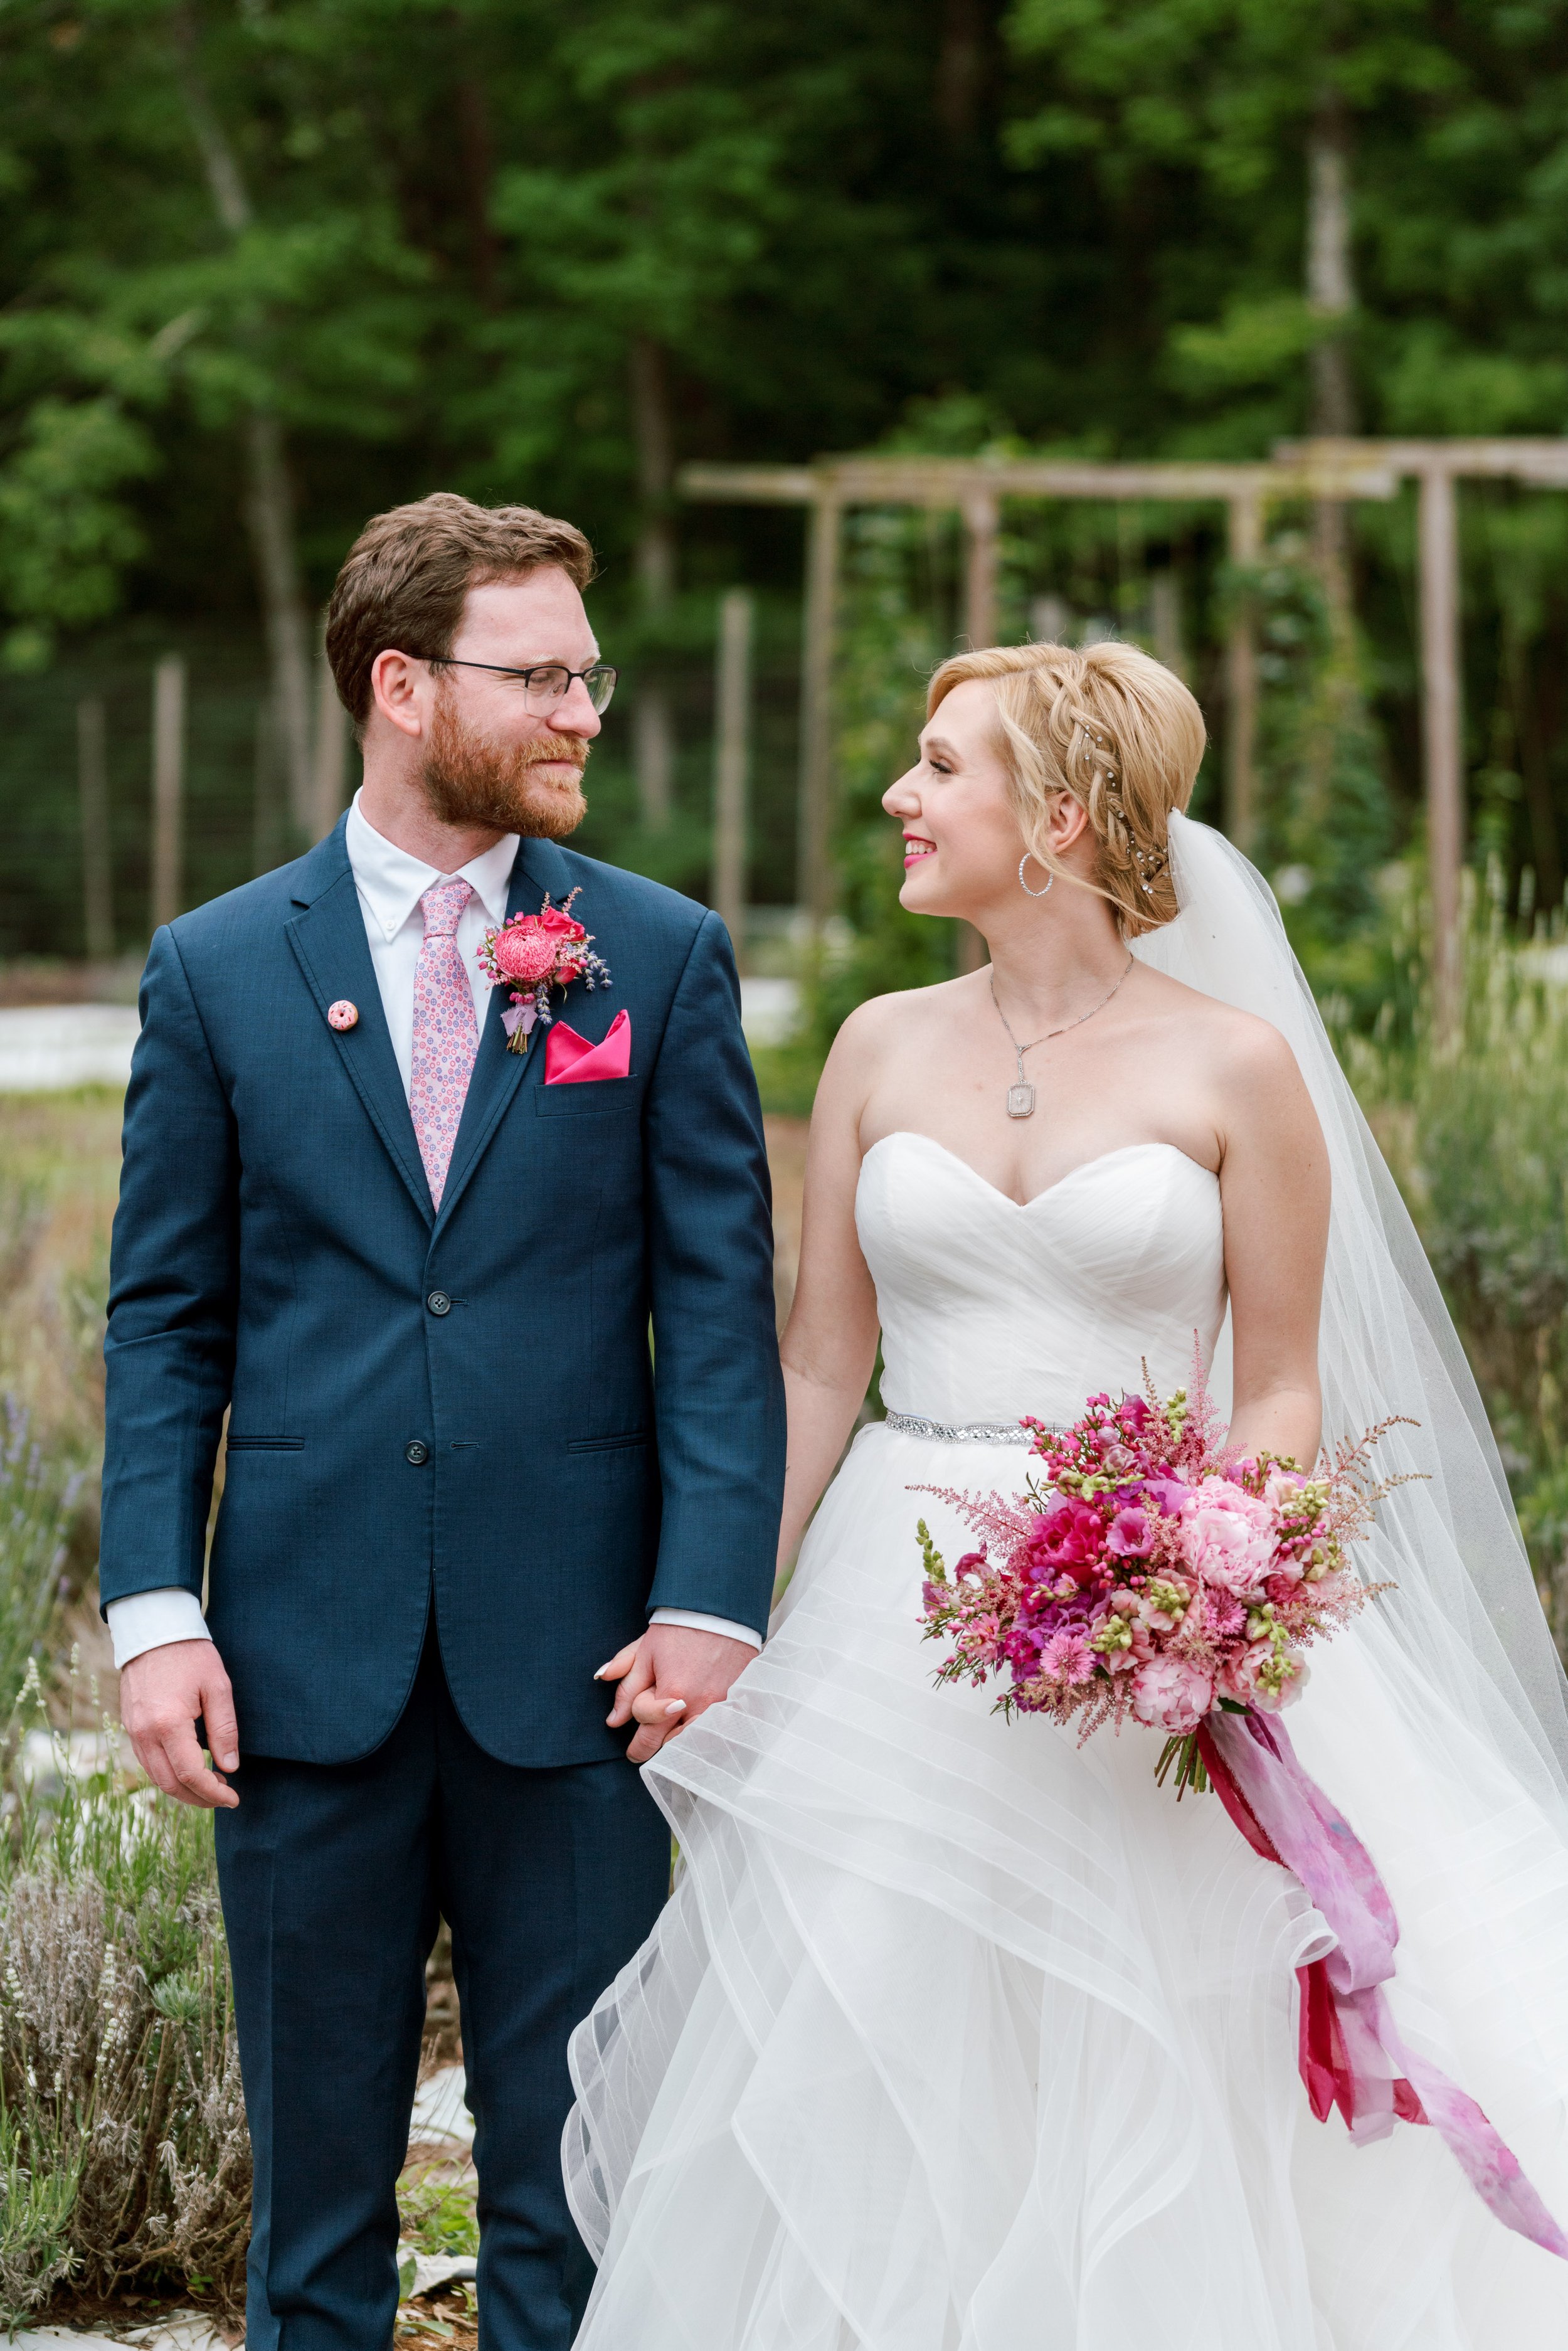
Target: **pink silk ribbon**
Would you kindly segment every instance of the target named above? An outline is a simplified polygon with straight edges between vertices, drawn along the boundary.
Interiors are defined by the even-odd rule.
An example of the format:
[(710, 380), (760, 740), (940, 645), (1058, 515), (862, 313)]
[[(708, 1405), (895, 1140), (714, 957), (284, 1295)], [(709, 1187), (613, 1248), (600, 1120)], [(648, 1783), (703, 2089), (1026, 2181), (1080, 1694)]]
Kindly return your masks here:
[(1568, 2259), (1568, 2240), (1479, 2106), (1437, 2066), (1403, 2043), (1381, 1989), (1395, 1975), (1398, 1925), (1390, 1896), (1372, 1860), (1346, 1822), (1301, 1766), (1279, 1719), (1249, 1712), (1215, 1712), (1200, 1724), (1197, 1736), (1204, 1765), (1230, 1817), (1257, 1854), (1293, 1872), (1337, 1938), (1335, 1950), (1297, 1970), (1301, 1991), (1300, 2064), (1313, 2114), (1322, 2122), (1336, 2105), (1357, 2144), (1386, 2137), (1397, 2119), (1435, 2127), (1487, 2206), (1506, 2226), (1558, 2256)]
[(591, 1044), (562, 1020), (556, 1021), (548, 1031), (544, 1083), (548, 1085), (623, 1078), (630, 1074), (631, 1029), (628, 1012), (624, 1008), (616, 1015), (603, 1040)]

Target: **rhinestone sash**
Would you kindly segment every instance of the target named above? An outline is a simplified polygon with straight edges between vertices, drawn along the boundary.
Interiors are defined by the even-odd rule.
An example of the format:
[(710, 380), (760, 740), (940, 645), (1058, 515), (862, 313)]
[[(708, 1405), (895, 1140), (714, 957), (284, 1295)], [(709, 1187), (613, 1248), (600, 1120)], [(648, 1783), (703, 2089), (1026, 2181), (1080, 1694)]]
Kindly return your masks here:
[(944, 1424), (920, 1416), (890, 1411), (884, 1416), (884, 1426), (897, 1433), (944, 1443), (1007, 1445), (1026, 1447), (1033, 1442), (1034, 1431), (1024, 1429), (1016, 1423)]

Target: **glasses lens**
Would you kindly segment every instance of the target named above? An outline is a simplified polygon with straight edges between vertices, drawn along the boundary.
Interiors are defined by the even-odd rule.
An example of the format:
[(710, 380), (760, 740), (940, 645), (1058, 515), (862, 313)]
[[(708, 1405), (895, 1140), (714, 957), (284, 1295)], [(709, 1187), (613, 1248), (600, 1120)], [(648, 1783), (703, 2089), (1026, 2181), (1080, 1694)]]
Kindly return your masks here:
[(608, 707), (616, 684), (618, 673), (612, 665), (600, 664), (591, 668), (584, 674), (584, 684), (595, 713), (601, 714)]
[(549, 665), (531, 669), (527, 675), (526, 696), (528, 706), (537, 712), (547, 710), (559, 703), (570, 688), (570, 672), (563, 665)]

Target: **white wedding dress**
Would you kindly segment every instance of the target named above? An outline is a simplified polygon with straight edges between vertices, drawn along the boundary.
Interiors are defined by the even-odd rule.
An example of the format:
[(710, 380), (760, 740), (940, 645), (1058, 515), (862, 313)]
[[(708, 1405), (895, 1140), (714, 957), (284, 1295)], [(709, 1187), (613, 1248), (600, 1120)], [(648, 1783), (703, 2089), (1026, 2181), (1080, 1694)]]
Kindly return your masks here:
[[(730, 1693), (646, 1767), (684, 1856), (676, 1890), (655, 1931), (576, 2034), (565, 2160), (574, 2212), (601, 2266), (578, 2351), (1518, 2351), (1568, 2346), (1568, 2264), (1508, 2232), (1479, 2202), (1434, 2130), (1406, 2126), (1369, 2147), (1312, 2118), (1296, 2070), (1295, 1969), (1330, 1940), (1293, 1877), (1254, 1856), (1213, 1796), (1176, 1801), (1153, 1780), (1160, 1737), (1134, 1725), (1077, 1746), (1072, 1731), (993, 1713), (991, 1693), (933, 1685), (938, 1651), (922, 1639), (916, 1520), (925, 1516), (951, 1562), (973, 1540), (932, 1487), (1020, 1490), (1030, 1458), (1017, 1445), (904, 1433), (878, 1423), (862, 1431), (817, 1514), (765, 1649)], [(1221, 1210), (1216, 1177), (1162, 1143), (1110, 1152), (1019, 1207), (930, 1138), (900, 1132), (866, 1154), (856, 1213), (883, 1318), (886, 1406), (937, 1425), (1072, 1419), (1091, 1392), (1185, 1382), (1197, 1333), (1207, 1354), (1225, 1320)], [(1413, 1696), (1386, 1602), (1322, 1648), (1289, 1725), (1299, 1753), (1365, 1842), (1391, 1889), (1404, 1932), (1391, 2002), (1401, 2031), (1480, 2101), (1560, 2220), (1568, 2218), (1568, 1843), (1550, 1800), (1429, 1677)]]

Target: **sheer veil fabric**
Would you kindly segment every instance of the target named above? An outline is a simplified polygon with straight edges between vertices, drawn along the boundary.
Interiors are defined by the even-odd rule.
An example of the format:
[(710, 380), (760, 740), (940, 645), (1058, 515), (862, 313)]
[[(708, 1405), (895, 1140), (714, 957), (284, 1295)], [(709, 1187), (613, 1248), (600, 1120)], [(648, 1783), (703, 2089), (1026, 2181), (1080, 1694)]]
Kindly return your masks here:
[[(564, 2164), (574, 2212), (601, 2271), (579, 2346), (589, 2351), (1560, 2351), (1568, 2338), (1568, 2268), (1494, 2221), (1429, 2129), (1353, 2149), (1339, 2122), (1312, 2123), (1295, 2071), (1295, 1968), (1332, 1939), (1293, 1879), (1253, 1856), (1212, 1799), (1176, 1803), (1152, 1782), (1158, 1738), (1136, 1729), (1077, 1748), (1070, 1732), (995, 1716), (988, 1693), (933, 1687), (935, 1652), (919, 1638), (918, 1516), (952, 1554), (969, 1543), (941, 1489), (1019, 1489), (1026, 1457), (1001, 1445), (951, 1446), (876, 1424), (862, 1433), (821, 1504), (765, 1650), (730, 1695), (646, 1768), (683, 1852), (675, 1892), (655, 1931), (575, 2033)], [(1385, 1502), (1367, 1574), (1397, 1584), (1321, 1655), (1290, 1726), (1298, 1751), (1379, 1862), (1401, 1918), (1398, 2027), (1482, 2102), (1559, 2219), (1568, 2220), (1568, 1836), (1563, 1693), (1475, 1388), (1412, 1230), (1340, 1072), (1264, 883), (1218, 835), (1178, 817), (1171, 828), (1181, 915), (1137, 952), (1193, 986), (1271, 1019), (1295, 1049), (1330, 1143), (1335, 1197), (1322, 1349), (1329, 1440), (1399, 1410), (1421, 1425), (1390, 1433), (1388, 1466), (1423, 1473)], [(865, 1155), (856, 1218), (882, 1311), (887, 1406), (938, 1423), (1068, 1417), (1092, 1389), (1183, 1379), (1196, 1332), (1207, 1355), (1221, 1343), (1226, 1299), (1218, 1183), (1166, 1144), (1107, 1153), (1020, 1207), (925, 1135), (897, 1134)]]
[(1378, 1449), (1385, 1474), (1416, 1472), (1424, 1482), (1405, 1487), (1385, 1502), (1372, 1574), (1398, 1583), (1384, 1612), (1402, 1647), (1506, 1755), (1543, 1804), (1568, 1799), (1568, 1686), (1539, 1604), (1498, 1451), (1470, 1370), (1410, 1218), (1338, 1061), (1266, 882), (1221, 834), (1178, 813), (1171, 818), (1171, 846), (1180, 913), (1176, 922), (1135, 943), (1140, 959), (1207, 994), (1265, 1018), (1288, 1039), (1309, 1088), (1330, 1149), (1333, 1201), (1320, 1349), (1326, 1444), (1354, 1436), (1393, 1410), (1409, 1415), (1420, 1426), (1391, 1431)]

